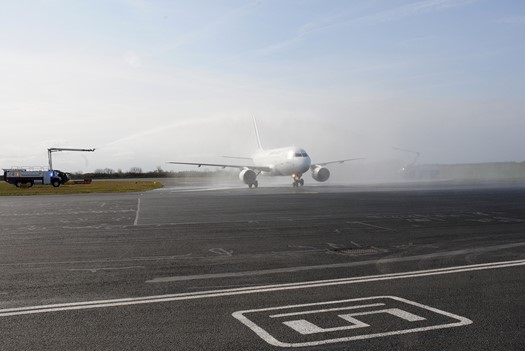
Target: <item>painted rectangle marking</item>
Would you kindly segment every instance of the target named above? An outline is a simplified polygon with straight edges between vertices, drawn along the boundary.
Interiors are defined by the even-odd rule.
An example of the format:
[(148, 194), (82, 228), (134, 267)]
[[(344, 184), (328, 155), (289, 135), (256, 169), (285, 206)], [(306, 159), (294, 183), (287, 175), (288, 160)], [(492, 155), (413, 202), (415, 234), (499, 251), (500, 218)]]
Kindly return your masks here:
[(232, 316), (248, 327), (262, 339), (273, 346), (286, 347), (305, 347), (367, 339), (464, 326), (473, 323), (469, 319), (425, 305), (398, 297), (392, 296), (377, 296), (363, 298), (274, 307), (233, 312)]

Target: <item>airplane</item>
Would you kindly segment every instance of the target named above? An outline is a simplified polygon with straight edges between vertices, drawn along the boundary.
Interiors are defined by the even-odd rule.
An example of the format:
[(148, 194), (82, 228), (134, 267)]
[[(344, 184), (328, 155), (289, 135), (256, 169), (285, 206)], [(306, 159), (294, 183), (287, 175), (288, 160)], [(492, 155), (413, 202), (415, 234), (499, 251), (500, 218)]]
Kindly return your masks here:
[(253, 187), (257, 188), (259, 184), (257, 178), (262, 173), (272, 176), (291, 176), (293, 180), (292, 187), (304, 186), (303, 174), (310, 170), (313, 179), (319, 182), (324, 182), (328, 180), (330, 176), (330, 171), (325, 166), (331, 164), (342, 163), (348, 161), (358, 160), (364, 158), (354, 158), (325, 162), (312, 164), (311, 160), (304, 148), (293, 146), (264, 150), (261, 143), (256, 120), (254, 116), (253, 120), (258, 146), (258, 151), (251, 157), (245, 157), (225, 156), (223, 157), (235, 159), (250, 160), (251, 164), (240, 165), (208, 163), (171, 161), (166, 163), (174, 164), (202, 166), (211, 166), (225, 168), (236, 168), (240, 170), (239, 179), (251, 188)]

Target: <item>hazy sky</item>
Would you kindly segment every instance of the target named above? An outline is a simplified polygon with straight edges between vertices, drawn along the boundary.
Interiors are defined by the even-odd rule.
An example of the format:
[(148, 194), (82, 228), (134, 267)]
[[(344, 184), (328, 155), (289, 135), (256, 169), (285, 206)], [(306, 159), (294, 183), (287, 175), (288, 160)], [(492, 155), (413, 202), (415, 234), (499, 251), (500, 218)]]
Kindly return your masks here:
[(297, 144), (307, 149), (315, 161), (362, 156), (372, 160), (410, 159), (410, 155), (391, 149), (397, 147), (421, 152), (420, 163), (446, 163), (500, 161), (525, 161), (525, 0), (369, 0), (365, 1), (331, 0), (207, 1), (75, 0), (5, 1), (0, 2), (0, 167), (19, 165), (47, 165), (47, 147), (97, 147), (94, 154), (62, 153), (54, 157), (55, 168), (71, 171), (92, 171), (97, 168), (127, 169), (137, 166), (149, 171), (159, 165), (166, 169), (180, 169), (165, 161), (217, 161), (220, 155), (248, 156), (257, 148), (250, 117), (257, 116), (263, 144), (268, 148)]

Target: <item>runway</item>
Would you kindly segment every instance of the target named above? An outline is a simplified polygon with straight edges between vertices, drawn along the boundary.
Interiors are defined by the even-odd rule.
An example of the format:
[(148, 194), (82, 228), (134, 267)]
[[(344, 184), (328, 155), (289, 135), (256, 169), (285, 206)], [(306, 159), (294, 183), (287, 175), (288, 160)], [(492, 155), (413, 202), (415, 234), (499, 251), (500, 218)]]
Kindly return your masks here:
[(525, 186), (474, 186), (307, 186), (298, 189), (282, 186), (248, 189), (231, 185), (171, 187), (145, 193), (23, 197), (0, 198), (0, 350), (277, 350), (282, 349), (351, 350), (420, 349), (436, 350), (525, 349)]

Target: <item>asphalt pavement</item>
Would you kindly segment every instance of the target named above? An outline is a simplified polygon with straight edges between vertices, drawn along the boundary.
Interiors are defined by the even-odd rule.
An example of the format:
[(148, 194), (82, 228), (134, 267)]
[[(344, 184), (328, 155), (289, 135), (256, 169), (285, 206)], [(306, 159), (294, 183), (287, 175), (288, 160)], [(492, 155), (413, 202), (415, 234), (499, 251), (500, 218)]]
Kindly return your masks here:
[(525, 350), (525, 187), (520, 185), (440, 186), (396, 184), (387, 186), (307, 186), (295, 189), (284, 185), (249, 189), (234, 185), (194, 186), (175, 186), (144, 193), (14, 197), (0, 197), (0, 350), (274, 350), (291, 349), (318, 350)]

